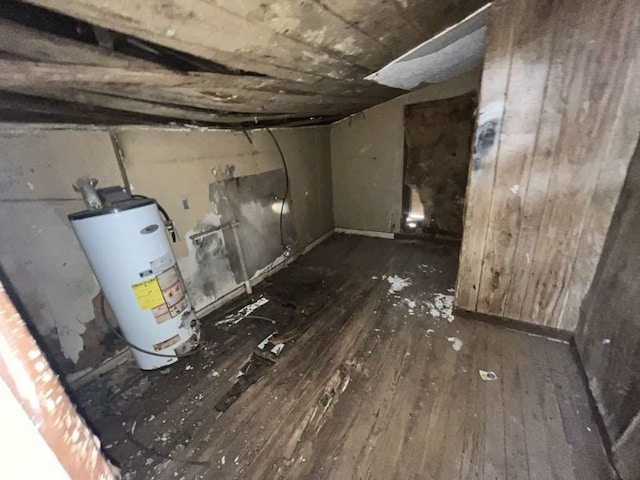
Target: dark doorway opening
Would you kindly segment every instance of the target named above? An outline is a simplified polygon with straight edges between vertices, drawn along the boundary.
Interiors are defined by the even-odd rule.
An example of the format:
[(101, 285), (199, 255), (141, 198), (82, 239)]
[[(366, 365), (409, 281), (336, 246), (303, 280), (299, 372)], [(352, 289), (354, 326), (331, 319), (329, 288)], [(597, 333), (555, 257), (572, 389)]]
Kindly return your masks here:
[(477, 97), (474, 92), (460, 96), (436, 101), (413, 104), (405, 107), (405, 138), (402, 233), (419, 236), (435, 234), (457, 239), (462, 239), (464, 201), (471, 155), (471, 148), (477, 102)]

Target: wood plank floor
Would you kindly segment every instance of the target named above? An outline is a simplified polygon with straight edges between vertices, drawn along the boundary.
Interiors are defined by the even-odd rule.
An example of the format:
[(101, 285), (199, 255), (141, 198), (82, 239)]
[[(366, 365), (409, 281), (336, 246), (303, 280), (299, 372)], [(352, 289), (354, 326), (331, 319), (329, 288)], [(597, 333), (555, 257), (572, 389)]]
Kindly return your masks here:
[[(279, 478), (340, 479), (613, 479), (576, 364), (566, 344), (450, 315), (458, 252), (456, 246), (336, 235), (265, 283), (253, 296), (264, 296), (270, 301), (254, 313), (276, 319), (276, 324), (247, 320), (223, 330), (206, 321), (207, 346), (202, 353), (159, 372), (142, 373), (129, 363), (76, 390), (77, 402), (102, 439), (106, 452), (130, 479), (275, 479)], [(238, 373), (261, 340), (274, 331), (287, 342), (279, 358), (243, 377), (252, 379), (241, 394), (229, 397)], [(495, 372), (497, 380), (482, 380), (479, 370)], [(223, 413), (215, 408), (224, 403)]]

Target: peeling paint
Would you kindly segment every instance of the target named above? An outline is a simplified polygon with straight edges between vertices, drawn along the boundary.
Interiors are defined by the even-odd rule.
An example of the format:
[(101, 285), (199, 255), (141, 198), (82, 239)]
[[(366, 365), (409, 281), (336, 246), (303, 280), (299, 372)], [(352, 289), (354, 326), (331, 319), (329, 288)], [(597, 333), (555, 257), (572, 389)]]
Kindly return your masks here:
[(362, 48), (357, 47), (355, 39), (352, 37), (348, 37), (333, 46), (336, 50), (348, 55), (356, 55), (362, 53)]
[(177, 260), (181, 272), (184, 279), (187, 291), (195, 309), (200, 310), (214, 301), (220, 295), (232, 290), (237, 284), (226, 255), (227, 249), (223, 235), (219, 232), (214, 232), (203, 238), (196, 244), (189, 238), (193, 235), (202, 232), (212, 227), (217, 227), (221, 225), (221, 216), (212, 211), (199, 222), (195, 228), (186, 232), (184, 241), (188, 244), (188, 255)]
[(315, 43), (321, 43), (324, 39), (327, 32), (327, 27), (323, 26), (320, 30), (311, 30), (305, 31), (302, 35), (304, 39), (310, 42)]
[(504, 100), (492, 102), (485, 106), (479, 113), (477, 121), (476, 135), (474, 141), (474, 153), (472, 161), (473, 166), (472, 170), (474, 174), (482, 168), (482, 161), (492, 149), (498, 140), (500, 134), (502, 123), (502, 118), (504, 107)]

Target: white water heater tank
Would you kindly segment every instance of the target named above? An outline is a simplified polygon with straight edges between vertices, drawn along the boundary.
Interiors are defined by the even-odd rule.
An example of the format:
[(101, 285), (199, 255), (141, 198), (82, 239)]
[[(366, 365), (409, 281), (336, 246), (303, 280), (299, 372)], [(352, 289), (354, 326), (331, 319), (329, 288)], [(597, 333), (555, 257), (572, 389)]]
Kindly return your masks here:
[(153, 199), (129, 197), (121, 201), (69, 215), (72, 226), (118, 322), (121, 331), (128, 342), (138, 348), (130, 348), (140, 369), (148, 370), (160, 368), (177, 361), (178, 357), (193, 348), (199, 342), (199, 325), (185, 291), (185, 287), (169, 243), (158, 207)]

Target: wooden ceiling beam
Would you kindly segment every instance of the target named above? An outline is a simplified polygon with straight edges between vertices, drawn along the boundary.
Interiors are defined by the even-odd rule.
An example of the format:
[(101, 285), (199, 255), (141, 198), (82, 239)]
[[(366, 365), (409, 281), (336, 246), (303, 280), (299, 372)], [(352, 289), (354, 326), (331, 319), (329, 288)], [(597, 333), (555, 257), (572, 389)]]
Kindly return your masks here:
[(294, 118), (307, 118), (305, 114), (243, 114), (219, 112), (182, 106), (167, 105), (162, 103), (121, 97), (107, 94), (73, 89), (37, 88), (16, 87), (3, 89), (23, 95), (51, 99), (102, 108), (151, 116), (160, 119), (174, 119), (184, 122), (215, 124), (232, 124), (257, 123), (261, 121), (286, 120)]
[(0, 122), (26, 121), (33, 122), (53, 121), (60, 122), (111, 124), (152, 124), (158, 122), (158, 117), (154, 117), (86, 105), (22, 95), (17, 93), (0, 91)]
[(358, 80), (364, 78), (369, 71), (347, 63), (343, 59), (309, 47), (277, 33), (264, 23), (250, 21), (207, 0), (165, 0), (161, 2), (145, 0), (28, 0), (28, 2), (90, 23), (180, 51), (235, 69), (261, 73), (272, 77), (310, 83), (326, 78), (346, 80)]
[[(226, 75), (201, 73), (180, 73), (163, 70), (142, 71), (111, 67), (107, 68), (81, 65), (46, 64), (16, 60), (0, 60), (0, 89), (13, 89), (18, 88), (22, 91), (44, 91), (48, 88), (90, 91), (126, 98), (137, 99), (159, 103), (196, 107), (201, 110), (205, 109), (252, 113), (289, 113), (317, 115), (349, 113), (363, 109), (377, 102), (370, 98), (329, 96), (303, 92), (290, 93), (282, 90), (275, 91), (269, 81), (255, 77), (230, 77)], [(243, 79), (246, 84), (258, 88), (242, 88)]]
[(12, 21), (0, 18), (0, 51), (25, 59), (37, 60), (52, 63), (92, 65), (96, 66), (129, 68), (134, 67), (139, 69), (152, 68), (163, 68), (159, 65), (148, 61), (122, 55), (101, 47), (87, 44), (30, 28)]
[[(35, 60), (50, 63), (130, 68), (137, 70), (153, 70), (155, 75), (161, 71), (169, 73), (171, 78), (178, 78), (179, 73), (152, 62), (123, 55), (98, 46), (88, 44), (29, 28), (8, 20), (0, 19), (0, 51), (21, 59)], [(228, 75), (217, 73), (202, 73), (200, 78), (221, 86), (267, 90), (277, 93), (282, 92), (297, 92), (320, 93), (338, 96), (347, 96), (366, 98), (379, 102), (392, 97), (397, 94), (395, 90), (366, 81), (356, 82), (347, 82), (331, 79), (323, 79), (312, 84), (250, 75)]]
[[(95, 66), (91, 65), (64, 65), (55, 63), (35, 62), (16, 59), (0, 59), (0, 85), (23, 85), (36, 84), (41, 85), (49, 83), (61, 84), (98, 84), (143, 85), (154, 87), (189, 88), (214, 91), (218, 89), (261, 91), (280, 94), (288, 93), (311, 96), (320, 94), (313, 89), (303, 84), (256, 76), (236, 75), (202, 72), (180, 72), (161, 68), (145, 69)], [(364, 96), (356, 94), (321, 94), (337, 101), (341, 98), (356, 101), (363, 98), (368, 101), (379, 100), (379, 96)]]

